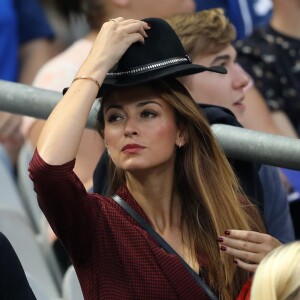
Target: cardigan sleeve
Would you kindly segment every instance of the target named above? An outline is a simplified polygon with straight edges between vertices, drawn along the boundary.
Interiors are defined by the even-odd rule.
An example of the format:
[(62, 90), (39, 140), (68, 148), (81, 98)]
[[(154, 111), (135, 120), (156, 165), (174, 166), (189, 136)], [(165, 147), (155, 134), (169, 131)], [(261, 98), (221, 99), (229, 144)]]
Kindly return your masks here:
[(96, 196), (87, 193), (82, 183), (73, 171), (75, 163), (75, 159), (62, 165), (53, 166), (46, 163), (40, 156), (37, 150), (36, 150), (29, 165), (29, 175), (34, 184), (34, 189), (37, 195), (38, 204), (46, 217), (53, 230), (63, 243), (69, 253), (72, 257), (72, 251), (76, 250), (76, 256), (86, 257), (90, 248), (94, 237), (92, 235), (96, 214), (99, 218), (98, 202)]

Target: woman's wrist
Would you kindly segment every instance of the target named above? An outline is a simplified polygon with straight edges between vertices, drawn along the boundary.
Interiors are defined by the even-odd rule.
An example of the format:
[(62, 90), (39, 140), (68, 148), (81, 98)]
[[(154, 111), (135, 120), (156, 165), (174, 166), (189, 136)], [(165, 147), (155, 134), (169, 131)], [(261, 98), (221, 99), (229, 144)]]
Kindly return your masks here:
[(94, 78), (90, 76), (78, 76), (74, 78), (72, 82), (72, 83), (78, 80), (88, 80), (93, 82), (97, 85), (98, 89), (98, 92), (101, 86), (99, 82)]
[(99, 83), (100, 87), (110, 69), (110, 67), (107, 61), (105, 60), (98, 61), (92, 58), (92, 57), (88, 57), (85, 61), (81, 66), (76, 75), (75, 78), (86, 77), (90, 77), (92, 78)]

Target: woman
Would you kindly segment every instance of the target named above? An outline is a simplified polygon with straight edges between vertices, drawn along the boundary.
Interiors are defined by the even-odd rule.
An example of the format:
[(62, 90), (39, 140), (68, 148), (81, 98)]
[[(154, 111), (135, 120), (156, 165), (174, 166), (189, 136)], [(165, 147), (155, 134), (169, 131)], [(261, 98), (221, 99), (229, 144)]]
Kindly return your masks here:
[[(109, 19), (114, 17), (120, 15), (127, 19), (140, 19), (152, 16), (165, 17), (180, 13), (191, 12), (195, 10), (195, 4), (193, 0), (163, 0), (142, 1), (130, 0), (121, 2), (113, 0), (88, 0), (56, 1), (49, 1), (57, 5), (71, 19), (73, 13), (83, 13), (86, 18), (90, 30), (85, 36), (77, 40), (64, 51), (45, 64), (40, 70), (35, 79), (33, 84), (35, 87), (53, 90), (61, 92), (72, 80), (75, 76), (80, 66), (86, 58), (103, 23)], [(96, 164), (104, 149), (102, 140), (96, 131), (92, 129), (85, 129), (81, 141), (79, 149), (77, 153), (75, 166), (74, 170), (76, 174), (84, 184), (87, 189), (93, 189), (92, 181), (93, 173)], [(44, 120), (36, 119), (29, 117), (24, 117), (22, 125), (22, 131), (27, 144), (34, 150), (41, 131), (45, 123)], [(50, 229), (48, 239), (53, 242), (53, 246), (57, 257), (63, 270), (66, 270), (70, 262), (59, 242)], [(40, 225), (40, 220), (34, 220), (38, 228)]]
[[(233, 299), (250, 274), (242, 268), (236, 268), (233, 259), (220, 253), (217, 240), (225, 232), (233, 237), (238, 233), (233, 228), (239, 229), (251, 236), (250, 230), (260, 230), (260, 220), (255, 210), (242, 195), (233, 172), (215, 139), (206, 120), (184, 87), (173, 78), (205, 71), (224, 73), (224, 67), (207, 67), (192, 64), (175, 33), (167, 23), (160, 19), (130, 20), (115, 18), (104, 24), (89, 55), (80, 68), (75, 79), (48, 119), (40, 136), (35, 154), (30, 165), (30, 175), (33, 181), (39, 204), (57, 236), (61, 239), (70, 255), (79, 279), (85, 299), (207, 299), (204, 289), (199, 287), (176, 255), (166, 253), (153, 238), (130, 217), (112, 198), (87, 193), (83, 185), (72, 171), (76, 155), (89, 112), (96, 97), (101, 96), (102, 100), (98, 118), (100, 133), (109, 152), (112, 163), (111, 194), (116, 193), (149, 222), (154, 230), (167, 241), (194, 272), (202, 277), (221, 299)], [(259, 261), (265, 254), (260, 250), (252, 255)], [(272, 248), (276, 247), (278, 240), (267, 244)], [(256, 247), (261, 248), (263, 244), (257, 243)], [(250, 246), (244, 240), (243, 245)], [(260, 237), (268, 236), (260, 233)]]
[(300, 284), (299, 280), (300, 276), (300, 242), (296, 241), (277, 248), (274, 250), (267, 256), (263, 259), (256, 272), (254, 278), (251, 293), (251, 299), (255, 300), (258, 299), (264, 299), (277, 300), (284, 299), (295, 300), (300, 299)]

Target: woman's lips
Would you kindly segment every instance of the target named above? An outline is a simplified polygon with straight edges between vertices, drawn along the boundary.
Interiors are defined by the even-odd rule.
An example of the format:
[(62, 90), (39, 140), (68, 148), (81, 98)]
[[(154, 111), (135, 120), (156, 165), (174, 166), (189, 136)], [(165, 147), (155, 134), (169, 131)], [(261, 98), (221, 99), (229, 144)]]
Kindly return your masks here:
[(138, 144), (128, 144), (124, 146), (121, 150), (122, 152), (129, 153), (134, 153), (139, 151), (145, 148), (145, 147)]

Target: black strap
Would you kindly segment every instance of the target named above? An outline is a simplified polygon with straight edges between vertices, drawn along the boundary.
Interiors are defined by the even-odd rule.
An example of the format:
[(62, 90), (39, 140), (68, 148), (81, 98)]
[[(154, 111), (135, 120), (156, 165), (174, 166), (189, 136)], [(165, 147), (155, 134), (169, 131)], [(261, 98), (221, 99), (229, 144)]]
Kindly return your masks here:
[(156, 231), (151, 227), (147, 221), (132, 208), (129, 204), (125, 202), (122, 198), (115, 194), (111, 198), (117, 203), (143, 227), (161, 246), (167, 253), (174, 254), (178, 256), (182, 262), (185, 267), (196, 281), (198, 284), (206, 293), (211, 300), (218, 300), (217, 296), (214, 293), (207, 285), (203, 280), (178, 254)]

